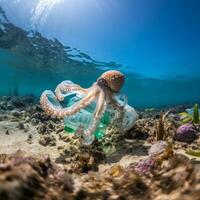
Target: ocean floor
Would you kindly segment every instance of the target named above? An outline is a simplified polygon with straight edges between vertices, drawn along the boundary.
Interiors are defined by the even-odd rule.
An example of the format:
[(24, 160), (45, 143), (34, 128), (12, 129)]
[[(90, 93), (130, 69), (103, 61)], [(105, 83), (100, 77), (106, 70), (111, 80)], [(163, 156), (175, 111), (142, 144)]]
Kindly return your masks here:
[[(126, 199), (130, 200), (135, 199), (174, 200), (178, 199), (185, 200), (189, 199), (198, 200), (200, 196), (200, 157), (184, 153), (189, 149), (196, 152), (200, 152), (200, 145), (199, 126), (196, 127), (197, 135), (195, 139), (190, 143), (178, 141), (174, 139), (174, 135), (178, 126), (176, 119), (176, 114), (182, 112), (191, 105), (182, 105), (161, 110), (139, 110), (139, 119), (131, 130), (127, 134), (114, 133), (102, 143), (97, 141), (89, 147), (82, 146), (78, 138), (71, 134), (65, 133), (62, 120), (53, 119), (46, 115), (41, 109), (37, 99), (32, 96), (25, 96), (11, 97), (5, 96), (0, 98), (0, 200), (11, 199), (17, 200), (20, 199), (64, 199), (68, 200), (73, 199), (79, 200), (84, 199), (90, 200), (98, 199), (107, 200)], [(157, 141), (160, 136), (157, 134), (165, 130), (164, 142)], [(161, 113), (166, 111), (171, 110), (170, 114), (163, 118)]]

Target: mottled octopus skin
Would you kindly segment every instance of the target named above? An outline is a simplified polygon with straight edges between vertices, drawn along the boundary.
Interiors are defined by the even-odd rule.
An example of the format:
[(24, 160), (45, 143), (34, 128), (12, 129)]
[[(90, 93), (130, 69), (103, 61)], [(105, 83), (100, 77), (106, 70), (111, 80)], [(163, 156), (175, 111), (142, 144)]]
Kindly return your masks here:
[(115, 70), (111, 70), (109, 71), (108, 71), (102, 74), (100, 78), (104, 79), (104, 81), (105, 79), (107, 83), (109, 88), (114, 92), (119, 92), (123, 85), (125, 81), (125, 77), (124, 76), (121, 72)]
[[(98, 125), (99, 122), (106, 109), (106, 105), (109, 103), (118, 108), (121, 109), (121, 106), (116, 101), (113, 97), (113, 93), (118, 93), (122, 87), (125, 81), (125, 76), (120, 72), (115, 70), (111, 70), (102, 74), (97, 81), (91, 87), (87, 89), (83, 88), (76, 84), (65, 81), (58, 85), (55, 91), (55, 96), (52, 91), (47, 90), (42, 93), (40, 100), (41, 105), (43, 110), (49, 115), (53, 117), (61, 118), (72, 115), (79, 111), (83, 108), (88, 106), (92, 101), (96, 100), (96, 108), (93, 114), (93, 122), (88, 129), (89, 130), (84, 131), (83, 136), (87, 137), (92, 135)], [(63, 108), (59, 103), (59, 101), (63, 101), (65, 96), (68, 92), (73, 92), (81, 94), (84, 97), (80, 101), (69, 107)], [(49, 101), (49, 96), (52, 96), (53, 98), (59, 100), (56, 106)]]

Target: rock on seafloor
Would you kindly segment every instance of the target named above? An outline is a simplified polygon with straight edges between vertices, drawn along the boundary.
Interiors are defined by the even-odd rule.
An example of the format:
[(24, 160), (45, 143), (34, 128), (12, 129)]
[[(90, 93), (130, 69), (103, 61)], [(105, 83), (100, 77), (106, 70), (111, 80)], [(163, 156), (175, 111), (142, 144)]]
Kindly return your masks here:
[(175, 139), (181, 142), (185, 142), (188, 143), (193, 142), (196, 138), (197, 130), (195, 130), (195, 127), (191, 124), (185, 124), (183, 125), (182, 125), (178, 128), (176, 133), (175, 134)]

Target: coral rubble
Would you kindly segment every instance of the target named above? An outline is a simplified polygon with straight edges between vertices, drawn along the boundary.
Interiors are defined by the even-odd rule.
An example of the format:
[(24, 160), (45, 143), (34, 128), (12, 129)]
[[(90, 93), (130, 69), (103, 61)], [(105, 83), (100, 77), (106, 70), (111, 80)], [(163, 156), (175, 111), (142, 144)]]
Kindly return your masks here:
[[(194, 125), (196, 137), (194, 141), (190, 143), (186, 142), (181, 142), (175, 139), (176, 130), (179, 125), (174, 119), (175, 112), (166, 116), (163, 121), (163, 126), (166, 132), (164, 140), (157, 140), (156, 135), (157, 126), (161, 115), (159, 110), (149, 114), (141, 115), (142, 111), (138, 111), (140, 118), (136, 123), (131, 130), (124, 134), (120, 134), (118, 129), (114, 129), (111, 127), (107, 133), (107, 137), (95, 142), (90, 146), (86, 146), (82, 145), (77, 136), (73, 134), (66, 133), (61, 120), (49, 117), (45, 114), (37, 103), (37, 99), (32, 96), (23, 97), (19, 96), (13, 97), (0, 97), (0, 138), (2, 142), (0, 148), (0, 199), (6, 200), (31, 199), (86, 199), (90, 200), (97, 199), (148, 199), (153, 200), (168, 199), (172, 200), (183, 199), (191, 199), (198, 200), (200, 195), (200, 173), (198, 156), (200, 140), (198, 132), (199, 130), (198, 125)], [(185, 150), (187, 154), (183, 153)]]

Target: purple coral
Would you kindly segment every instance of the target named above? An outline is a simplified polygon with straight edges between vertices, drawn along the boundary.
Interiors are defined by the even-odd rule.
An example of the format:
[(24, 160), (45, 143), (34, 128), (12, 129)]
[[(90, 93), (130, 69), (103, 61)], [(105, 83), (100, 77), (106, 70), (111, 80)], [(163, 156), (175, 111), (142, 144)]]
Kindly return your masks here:
[(177, 129), (175, 136), (175, 139), (181, 142), (185, 142), (189, 143), (194, 141), (192, 140), (195, 140), (197, 131), (195, 129), (193, 125), (191, 124), (185, 124), (181, 126)]
[(148, 156), (150, 157), (145, 158), (147, 159), (141, 160), (136, 164), (134, 168), (137, 173), (141, 175), (147, 174), (152, 169), (154, 165), (156, 160), (155, 157), (154, 157)]

